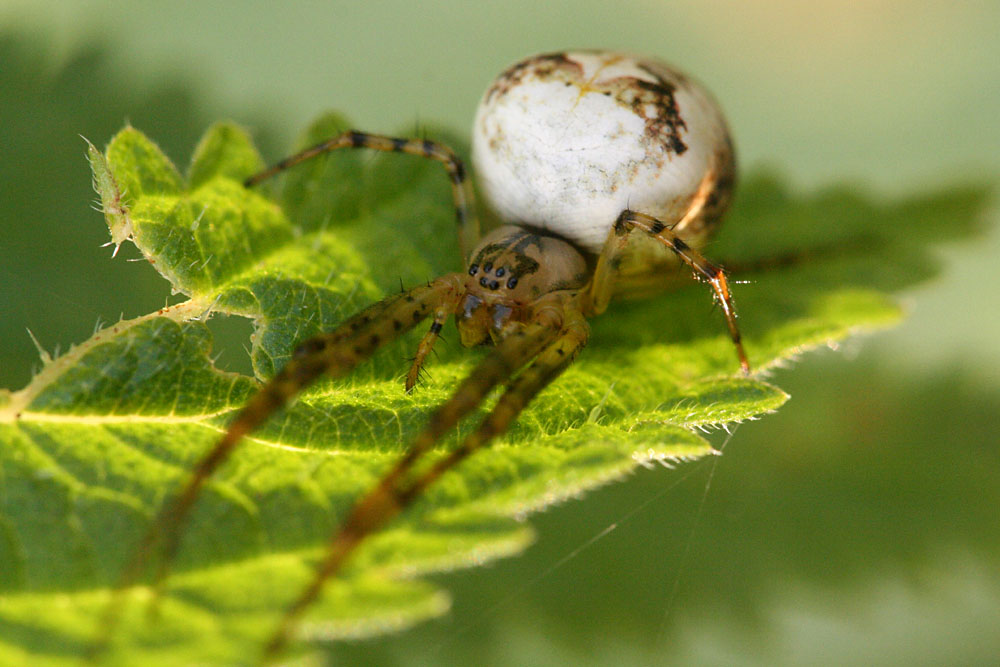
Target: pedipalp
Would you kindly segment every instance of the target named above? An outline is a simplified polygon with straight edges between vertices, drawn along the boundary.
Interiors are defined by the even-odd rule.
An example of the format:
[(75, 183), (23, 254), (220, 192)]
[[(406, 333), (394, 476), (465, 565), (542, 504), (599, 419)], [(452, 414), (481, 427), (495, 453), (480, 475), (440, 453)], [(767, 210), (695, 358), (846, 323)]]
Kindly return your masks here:
[(406, 392), (410, 393), (416, 385), (425, 359), (432, 349), (447, 319), (451, 316), (458, 304), (460, 295), (455, 298), (443, 301), (435, 310), (431, 326), (420, 342), (406, 378), (404, 386)]

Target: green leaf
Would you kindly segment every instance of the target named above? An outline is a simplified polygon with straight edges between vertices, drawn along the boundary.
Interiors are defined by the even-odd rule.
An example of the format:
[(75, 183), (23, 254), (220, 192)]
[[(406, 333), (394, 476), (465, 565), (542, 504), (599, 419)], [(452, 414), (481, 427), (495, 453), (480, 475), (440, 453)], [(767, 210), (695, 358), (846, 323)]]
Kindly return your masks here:
[[(284, 365), (294, 345), (396, 289), (460, 268), (448, 183), (439, 165), (417, 157), (344, 152), (302, 165), (259, 190), (246, 190), (240, 182), (263, 165), (248, 135), (237, 126), (220, 122), (199, 141), (186, 181), (153, 142), (129, 126), (102, 152), (89, 145), (88, 157), (114, 245), (129, 239), (187, 301), (107, 327), (44, 366), (26, 388), (0, 395), (0, 662), (74, 662), (85, 653), (117, 575), (165, 497), (176, 488), (258, 383)], [(302, 638), (358, 637), (403, 628), (447, 610), (446, 593), (416, 578), (422, 573), (479, 564), (523, 550), (533, 537), (523, 515), (626, 475), (638, 465), (656, 461), (672, 465), (714, 452), (702, 432), (762, 416), (787, 401), (787, 395), (761, 378), (766, 370), (818, 345), (832, 345), (855, 332), (889, 326), (901, 317), (891, 293), (935, 274), (934, 242), (971, 234), (988, 195), (983, 188), (949, 189), (887, 203), (844, 187), (809, 196), (792, 194), (771, 174), (748, 177), (733, 213), (708, 254), (734, 268), (736, 300), (755, 377), (738, 377), (734, 352), (705, 287), (665, 274), (679, 288), (644, 299), (622, 299), (593, 324), (593, 338), (577, 363), (531, 405), (507, 434), (432, 487), (418, 505), (363, 547), (302, 623)], [(417, 339), (409, 336), (342, 381), (322, 383), (254, 433), (214, 478), (196, 508), (154, 624), (141, 611), (151, 592), (137, 586), (111, 646), (110, 663), (240, 662), (253, 653), (305, 581), (341, 516), (405, 448), (433, 408), (464, 378), (481, 353), (444, 344), (426, 382), (407, 396), (400, 380)], [(256, 379), (215, 368), (206, 319), (215, 314), (244, 315), (255, 322), (250, 351)], [(332, 114), (315, 122), (299, 144), (311, 144), (348, 126)], [(658, 280), (633, 283), (631, 295), (661, 287)]]

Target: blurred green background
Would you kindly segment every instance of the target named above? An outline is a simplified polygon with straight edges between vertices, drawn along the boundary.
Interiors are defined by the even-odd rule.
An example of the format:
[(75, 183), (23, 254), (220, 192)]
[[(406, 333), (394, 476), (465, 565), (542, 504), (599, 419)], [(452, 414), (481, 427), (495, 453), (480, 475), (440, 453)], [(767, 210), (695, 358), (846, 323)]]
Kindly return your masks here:
[[(952, 184), (997, 182), (1000, 162), (1000, 3), (903, 1), (658, 2), (653, 0), (526, 2), (185, 2), (0, 0), (0, 387), (21, 388), (40, 363), (26, 328), (50, 351), (88, 338), (96, 322), (137, 316), (162, 305), (166, 283), (128, 247), (112, 262), (103, 219), (87, 207), (93, 198), (81, 134), (102, 146), (127, 119), (155, 139), (182, 166), (203, 129), (215, 118), (230, 117), (252, 128), (269, 159), (277, 158), (309, 119), (329, 108), (343, 110), (362, 129), (387, 132), (440, 124), (465, 133), (482, 89), (501, 68), (527, 54), (576, 46), (613, 48), (664, 57), (707, 83), (728, 112), (744, 165), (771, 164), (801, 191), (845, 180), (884, 197)], [(911, 315), (900, 328), (807, 356), (772, 379), (794, 397), (778, 414), (738, 428), (724, 455), (668, 474), (654, 469), (533, 518), (540, 540), (523, 557), (437, 579), (456, 596), (453, 614), (401, 635), (337, 647), (332, 655), (346, 662), (398, 664), (924, 664), (995, 663), (1000, 645), (1000, 304), (995, 294), (1000, 245), (995, 208), (976, 242), (957, 245), (941, 238), (942, 277), (904, 296)], [(215, 325), (229, 342), (250, 333), (247, 323), (221, 321)], [(246, 368), (239, 342), (223, 352), (222, 365)]]

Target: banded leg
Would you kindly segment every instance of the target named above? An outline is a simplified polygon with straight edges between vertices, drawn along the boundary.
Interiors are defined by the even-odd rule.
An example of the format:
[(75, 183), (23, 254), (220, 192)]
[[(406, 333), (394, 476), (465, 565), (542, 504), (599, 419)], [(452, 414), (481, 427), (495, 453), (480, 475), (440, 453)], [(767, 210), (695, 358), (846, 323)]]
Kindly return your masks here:
[(405, 392), (410, 393), (417, 383), (419, 378), (419, 374), (425, 359), (432, 349), (434, 344), (438, 338), (443, 327), (448, 318), (454, 311), (460, 300), (456, 294), (456, 298), (443, 301), (436, 310), (429, 330), (421, 340), (405, 381)]
[(651, 216), (626, 209), (617, 219), (602, 249), (589, 290), (586, 306), (589, 315), (603, 313), (612, 295), (618, 266), (629, 236), (634, 229), (640, 229), (670, 249), (695, 272), (696, 277), (705, 280), (711, 285), (725, 316), (730, 336), (736, 349), (742, 372), (746, 375), (750, 372), (749, 362), (742, 344), (741, 336), (736, 320), (736, 311), (725, 274), (722, 268), (712, 263), (673, 232), (671, 227)]
[(265, 170), (244, 180), (244, 187), (251, 187), (276, 174), (300, 163), (331, 151), (344, 148), (366, 148), (387, 152), (398, 152), (430, 158), (443, 164), (451, 181), (457, 222), (459, 241), (463, 259), (467, 261), (478, 240), (479, 234), (479, 223), (474, 210), (474, 193), (463, 162), (447, 145), (428, 140), (399, 138), (350, 130), (331, 138), (284, 159)]
[[(523, 333), (510, 351), (509, 360), (499, 366), (487, 359), (459, 389), (450, 401), (441, 408), (409, 451), (369, 494), (359, 501), (333, 537), (326, 557), (317, 569), (311, 582), (286, 612), (277, 630), (265, 647), (264, 662), (269, 661), (282, 652), (299, 617), (319, 596), (326, 581), (339, 572), (346, 560), (365, 538), (375, 533), (408, 507), (436, 480), (505, 431), (532, 398), (568, 366), (585, 344), (589, 335), (589, 327), (580, 315), (562, 332), (546, 327)], [(475, 407), (491, 387), (524, 365), (537, 352), (535, 360), (516, 377), (485, 419), (458, 447), (413, 478), (407, 478), (422, 456), (443, 432), (441, 427), (452, 428), (460, 416), (457, 407), (461, 404), (463, 414)]]
[(341, 377), (372, 355), (381, 347), (409, 331), (434, 312), (440, 303), (454, 301), (463, 288), (462, 275), (452, 274), (376, 303), (343, 323), (334, 331), (311, 338), (298, 346), (286, 366), (257, 392), (231, 423), (226, 432), (202, 459), (177, 495), (163, 507), (136, 548), (115, 589), (112, 601), (102, 625), (102, 638), (94, 652), (99, 652), (107, 642), (120, 614), (123, 591), (137, 581), (152, 557), (159, 557), (153, 584), (156, 590), (162, 585), (178, 548), (183, 527), (200, 492), (211, 475), (230, 455), (243, 436), (255, 429), (302, 391), (322, 376)]

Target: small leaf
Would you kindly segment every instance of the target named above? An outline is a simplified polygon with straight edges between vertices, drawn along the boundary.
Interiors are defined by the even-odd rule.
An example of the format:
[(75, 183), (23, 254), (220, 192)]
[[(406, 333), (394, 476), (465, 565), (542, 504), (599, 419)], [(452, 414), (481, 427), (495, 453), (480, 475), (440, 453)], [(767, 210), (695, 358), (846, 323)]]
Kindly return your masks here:
[(84, 139), (88, 145), (88, 160), (92, 169), (94, 191), (98, 193), (107, 225), (111, 234), (111, 244), (115, 245), (114, 255), (116, 255), (122, 242), (132, 238), (133, 231), (128, 209), (119, 185), (115, 179), (105, 156), (88, 140)]
[(242, 128), (230, 122), (221, 122), (212, 126), (203, 136), (195, 150), (188, 172), (188, 182), (191, 189), (197, 189), (213, 178), (220, 177), (240, 181), (263, 169), (263, 162), (250, 137)]
[(158, 146), (137, 130), (129, 126), (120, 131), (112, 140), (106, 151), (107, 163), (113, 176), (117, 181), (120, 191), (132, 199), (153, 195), (170, 195), (178, 193), (182, 187), (180, 174)]

